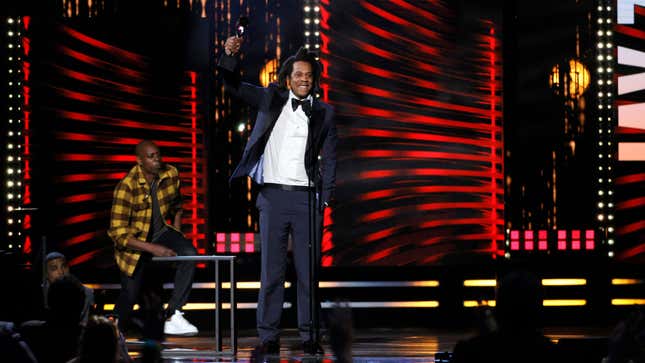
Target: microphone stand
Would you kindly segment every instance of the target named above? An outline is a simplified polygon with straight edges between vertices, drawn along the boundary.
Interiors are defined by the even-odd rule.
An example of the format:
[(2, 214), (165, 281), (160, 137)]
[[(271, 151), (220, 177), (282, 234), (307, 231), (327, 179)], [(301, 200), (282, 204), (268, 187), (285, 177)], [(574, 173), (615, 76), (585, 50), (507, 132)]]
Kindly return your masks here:
[[(308, 174), (308, 183), (310, 187), (308, 190), (309, 216), (309, 283), (310, 290), (309, 293), (310, 305), (309, 303), (310, 315), (310, 338), (315, 344), (319, 344), (319, 323), (318, 314), (317, 291), (318, 287), (317, 270), (318, 257), (317, 250), (317, 225), (316, 220), (317, 210), (315, 190), (316, 186), (311, 187), (312, 183), (312, 175)], [(307, 110), (303, 107), (308, 120), (308, 139), (310, 140), (311, 150), (309, 158), (312, 169), (312, 173), (316, 173), (316, 155), (314, 148), (314, 136), (312, 133), (312, 121), (313, 99)], [(307, 150), (304, 151), (306, 156)]]

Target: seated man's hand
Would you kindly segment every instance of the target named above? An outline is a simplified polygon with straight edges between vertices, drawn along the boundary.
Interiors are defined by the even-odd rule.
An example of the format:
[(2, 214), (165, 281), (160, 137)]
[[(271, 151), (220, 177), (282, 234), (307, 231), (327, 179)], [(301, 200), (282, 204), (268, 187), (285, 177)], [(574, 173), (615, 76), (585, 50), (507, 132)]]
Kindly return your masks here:
[(172, 257), (177, 255), (175, 251), (164, 246), (151, 243), (149, 247), (149, 251), (153, 256), (158, 257)]

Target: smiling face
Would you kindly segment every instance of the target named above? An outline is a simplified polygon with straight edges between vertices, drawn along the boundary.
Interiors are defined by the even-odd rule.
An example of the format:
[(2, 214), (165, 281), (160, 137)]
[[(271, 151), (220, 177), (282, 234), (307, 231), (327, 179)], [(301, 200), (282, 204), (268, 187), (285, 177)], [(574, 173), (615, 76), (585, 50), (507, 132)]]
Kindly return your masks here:
[(293, 65), (293, 69), (291, 73), (287, 78), (287, 87), (300, 99), (307, 97), (311, 91), (313, 86), (313, 79), (314, 81), (312, 66), (309, 62), (303, 61), (296, 61)]

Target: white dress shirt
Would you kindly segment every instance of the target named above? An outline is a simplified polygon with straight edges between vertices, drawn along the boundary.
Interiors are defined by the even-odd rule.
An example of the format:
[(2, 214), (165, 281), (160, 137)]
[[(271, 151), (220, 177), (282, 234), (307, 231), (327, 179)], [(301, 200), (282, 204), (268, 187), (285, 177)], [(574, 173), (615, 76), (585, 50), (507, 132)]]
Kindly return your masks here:
[[(294, 112), (292, 106), (292, 99), (296, 97), (291, 90), (289, 93), (289, 99), (283, 108), (270, 135), (264, 151), (263, 166), (263, 175), (264, 183), (270, 183), (290, 185), (307, 186), (309, 182), (305, 167), (305, 153), (308, 134), (308, 118), (300, 105)], [(305, 99), (312, 101), (311, 94)]]

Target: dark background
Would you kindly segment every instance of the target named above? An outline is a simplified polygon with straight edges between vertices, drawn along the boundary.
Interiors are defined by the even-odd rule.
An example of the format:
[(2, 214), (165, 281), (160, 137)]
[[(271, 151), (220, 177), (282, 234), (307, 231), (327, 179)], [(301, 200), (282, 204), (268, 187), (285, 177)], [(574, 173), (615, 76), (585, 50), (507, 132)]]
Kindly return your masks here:
[[(327, 250), (330, 265), (424, 265), (442, 263), (486, 263), (503, 254), (505, 230), (595, 229), (595, 159), (594, 4), (590, 1), (553, 1), (537, 7), (518, 1), (430, 3), (411, 9), (377, 1), (370, 4), (410, 23), (401, 25), (356, 2), (339, 3), (329, 7), (329, 43), (320, 58), (328, 68), (325, 79), (328, 100), (338, 109), (340, 139), (337, 201), (331, 216), (332, 248)], [(58, 182), (67, 174), (127, 171), (133, 140), (145, 137), (170, 142), (164, 153), (178, 162), (191, 150), (173, 144), (174, 132), (158, 133), (155, 122), (173, 124), (186, 115), (180, 96), (189, 82), (189, 71), (197, 75), (199, 173), (199, 220), (185, 222), (198, 225), (200, 248), (212, 250), (212, 232), (257, 232), (257, 217), (246, 182), (227, 183), (248, 135), (237, 131), (239, 123), (252, 123), (254, 112), (224, 95), (214, 65), (221, 44), (240, 14), (249, 15), (251, 24), (243, 58), (245, 79), (257, 83), (260, 69), (270, 60), (292, 54), (302, 43), (302, 4), (297, 1), (274, 2), (265, 8), (263, 3), (249, 2), (229, 8), (218, 2), (206, 2), (208, 18), (201, 18), (201, 2), (172, 8), (154, 0), (136, 3), (105, 2), (105, 10), (90, 17), (91, 9), (79, 9), (79, 15), (63, 17), (61, 5), (33, 8), (23, 4), (6, 11), (18, 14), (32, 14), (33, 115), (33, 200), (43, 214), (34, 220), (34, 236), (48, 235), (52, 248), (85, 232), (97, 235), (81, 251), (64, 251), (73, 256), (110, 247), (102, 232), (107, 225), (111, 186), (117, 177), (82, 186), (100, 196), (82, 209), (67, 208), (59, 201), (75, 187)], [(68, 42), (87, 55), (118, 64), (119, 58), (65, 38), (60, 27), (71, 28), (111, 46), (140, 55), (146, 61), (130, 65), (143, 73), (141, 98), (132, 100), (144, 111), (125, 116), (151, 125), (141, 130), (85, 125), (83, 132), (113, 146), (56, 139), (58, 134), (79, 127), (56, 116), (58, 111), (94, 110), (124, 114), (122, 109), (105, 109), (73, 100), (57, 100), (60, 87), (109, 97), (110, 87), (98, 84), (74, 84), (55, 72), (57, 66), (75, 67), (74, 63), (54, 50)], [(424, 117), (478, 124), (488, 118), (464, 111), (464, 107), (487, 108), (477, 97), (489, 95), (490, 56), (481, 42), (495, 40), (495, 121), (500, 128), (491, 154), (491, 145), (400, 139), (354, 137), (349, 134), (363, 128), (476, 140), (484, 135), (479, 130), (422, 125)], [(590, 87), (580, 99), (568, 99), (548, 85), (549, 74), (555, 65), (564, 65), (573, 57), (592, 69)], [(497, 189), (492, 197), (480, 187), (492, 183), (488, 177), (409, 177), (408, 172), (421, 169), (493, 171)], [(106, 155), (122, 155), (121, 160), (106, 162), (65, 160), (70, 151), (82, 149), (100, 159)], [(60, 226), (64, 215), (71, 216), (97, 212), (93, 217), (66, 230)], [(392, 78), (354, 71), (358, 62), (394, 72)], [(391, 111), (393, 116), (382, 117), (358, 116), (356, 106)], [(370, 182), (362, 173), (377, 170), (391, 170), (395, 176)], [(363, 42), (396, 55), (397, 59), (376, 55), (355, 45)], [(394, 196), (360, 201), (364, 193), (395, 189)], [(481, 156), (488, 154), (490, 160), (450, 160), (436, 154)], [(427, 193), (431, 186), (462, 187), (467, 191)], [(108, 79), (112, 76), (100, 67), (90, 70), (96, 77)], [(421, 206), (446, 202), (446, 207), (429, 212)], [(439, 85), (434, 90), (413, 84), (415, 80)], [(451, 203), (476, 203), (466, 208), (452, 208)], [(374, 232), (395, 230), (381, 238)], [(434, 56), (423, 53), (428, 49), (437, 49)], [(190, 174), (190, 161), (181, 172)], [(386, 153), (369, 156), (370, 149)], [(436, 101), (455, 109), (436, 106)]]
[[(596, 216), (596, 144), (595, 1), (554, 0), (536, 3), (506, 0), (485, 2), (462, 0), (424, 3), (405, 8), (389, 1), (339, 1), (325, 7), (328, 39), (320, 54), (325, 70), (326, 99), (337, 109), (340, 136), (337, 199), (329, 219), (329, 239), (324, 247), (325, 277), (399, 280), (444, 275), (452, 281), (441, 289), (443, 295), (464, 291), (457, 281), (470, 273), (498, 271), (514, 265), (536, 270), (567, 268), (603, 276), (605, 265), (625, 260), (606, 258), (608, 247)], [(168, 162), (178, 165), (185, 180), (187, 201), (184, 226), (202, 253), (214, 253), (214, 232), (257, 232), (253, 190), (244, 182), (227, 183), (240, 156), (253, 119), (253, 111), (225, 95), (214, 65), (222, 45), (241, 13), (250, 16), (249, 38), (243, 48), (244, 78), (257, 84), (259, 72), (267, 62), (290, 55), (303, 44), (302, 2), (297, 0), (232, 4), (207, 0), (207, 18), (201, 18), (200, 1), (191, 9), (184, 0), (175, 8), (153, 0), (140, 2), (104, 1), (105, 9), (89, 17), (90, 9), (79, 9), (79, 14), (65, 17), (61, 2), (38, 4), (32, 1), (6, 5), (5, 14), (32, 15), (32, 26), (26, 35), (31, 39), (32, 133), (32, 204), (40, 209), (33, 214), (32, 250), (0, 244), (7, 267), (19, 266), (31, 278), (38, 279), (42, 236), (47, 236), (47, 250), (59, 249), (71, 259), (74, 271), (85, 281), (116, 282), (118, 276), (112, 259), (111, 242), (106, 236), (112, 188), (133, 164), (132, 146), (142, 137), (158, 140)], [(556, 64), (564, 68), (572, 57), (585, 64), (591, 75), (590, 86), (579, 99), (565, 98), (561, 87), (549, 87), (549, 75)], [(543, 254), (517, 253), (506, 255), (509, 230), (549, 230), (550, 250)], [(597, 230), (597, 247), (595, 251), (555, 252), (555, 230)], [(241, 280), (257, 279), (258, 253), (239, 253)], [(412, 175), (411, 170), (489, 171), (490, 177)], [(473, 109), (488, 110), (492, 99), (499, 112), (494, 118), (499, 132), (478, 144), (491, 114), (478, 115)], [(70, 36), (69, 29), (113, 47), (110, 52)], [(616, 241), (615, 250), (639, 248), (644, 242), (640, 237)], [(92, 123), (71, 121), (65, 111), (104, 117)], [(71, 80), (61, 72), (61, 67), (93, 76), (90, 81)], [(98, 61), (98, 66), (72, 59), (62, 46)], [(430, 118), (457, 121), (470, 127), (452, 127), (424, 122)], [(358, 130), (388, 131), (377, 138), (354, 133)], [(7, 210), (1, 208), (0, 228), (6, 229)], [(198, 279), (210, 281), (210, 271), (202, 268)], [(381, 69), (378, 73), (357, 68), (357, 63)], [(4, 143), (9, 125), (3, 122), (0, 139)], [(441, 142), (418, 139), (418, 135), (440, 137)], [(418, 208), (444, 202), (440, 210)], [(136, 54), (135, 60), (123, 56), (121, 50)], [(433, 192), (432, 187), (463, 189)], [(473, 203), (464, 208), (452, 208), (455, 203)], [(240, 123), (248, 125), (245, 132), (236, 131)], [(136, 78), (119, 67), (139, 72)], [(130, 94), (122, 85), (140, 90)], [(76, 99), (61, 90), (76, 91)], [(7, 67), (7, 57), (3, 53), (0, 62)], [(99, 99), (92, 104), (83, 95)], [(642, 253), (629, 261), (642, 261)], [(3, 30), (0, 41), (9, 42)], [(3, 93), (7, 82), (0, 78)]]

